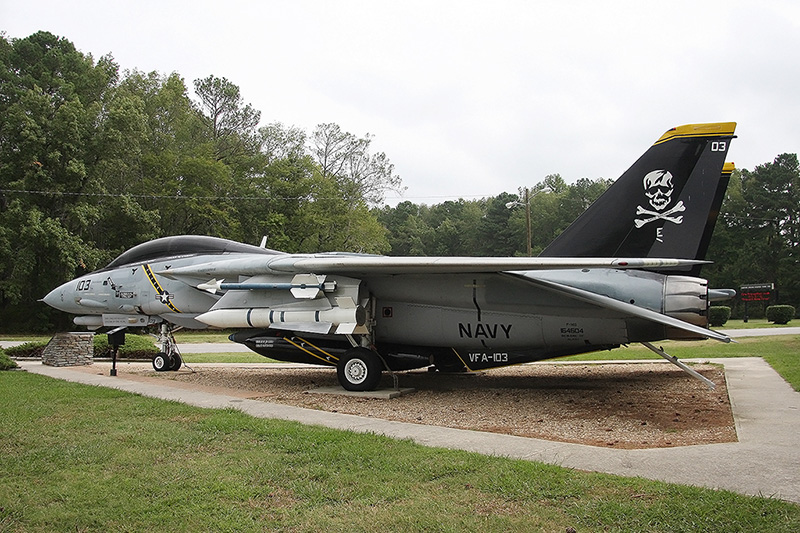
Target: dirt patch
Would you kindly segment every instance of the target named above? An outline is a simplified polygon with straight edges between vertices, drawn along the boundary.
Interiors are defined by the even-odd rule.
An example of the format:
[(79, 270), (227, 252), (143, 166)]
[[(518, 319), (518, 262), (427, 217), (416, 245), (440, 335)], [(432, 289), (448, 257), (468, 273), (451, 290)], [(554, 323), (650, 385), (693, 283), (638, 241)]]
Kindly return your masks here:
[[(257, 368), (193, 366), (194, 371), (157, 373), (143, 369), (122, 370), (121, 374), (134, 374), (140, 379), (170, 379), (187, 386), (203, 387), (212, 392), (227, 392), (232, 395), (320, 410), (398, 421), (500, 433), (551, 440), (627, 449), (683, 446), (737, 441), (723, 368), (709, 363), (692, 366), (718, 386), (714, 391), (667, 363), (614, 363), (610, 364), (539, 364), (510, 367), (478, 374), (444, 375), (422, 371), (399, 373), (400, 386), (417, 388), (415, 393), (389, 400), (313, 394), (308, 390), (337, 385), (335, 370), (325, 368), (273, 368), (261, 364)], [(391, 379), (385, 375), (383, 385), (391, 388)]]

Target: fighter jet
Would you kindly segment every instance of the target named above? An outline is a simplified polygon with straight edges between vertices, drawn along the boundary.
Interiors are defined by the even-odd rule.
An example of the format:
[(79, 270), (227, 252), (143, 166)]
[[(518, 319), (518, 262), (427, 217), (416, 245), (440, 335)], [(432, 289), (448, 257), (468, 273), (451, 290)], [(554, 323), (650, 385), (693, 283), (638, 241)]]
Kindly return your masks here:
[(582, 215), (538, 257), (396, 257), (346, 253), (291, 254), (207, 236), (179, 236), (157, 239), (131, 248), (102, 269), (66, 283), (50, 292), (43, 301), (54, 308), (77, 315), (74, 323), (92, 328), (161, 325), (163, 351), (152, 361), (155, 370), (176, 370), (182, 365), (171, 334), (174, 327), (235, 329), (230, 339), (274, 360), (335, 366), (340, 384), (347, 390), (373, 390), (380, 384), (382, 373), (428, 367), (434, 371), (475, 371), (641, 343), (712, 386), (710, 382), (651, 343), (665, 339), (710, 338), (729, 343), (729, 337), (706, 328), (709, 303), (732, 296), (730, 290), (709, 290), (707, 281), (696, 276), (704, 258), (732, 167), (724, 164), (736, 123), (682, 125), (666, 132)]

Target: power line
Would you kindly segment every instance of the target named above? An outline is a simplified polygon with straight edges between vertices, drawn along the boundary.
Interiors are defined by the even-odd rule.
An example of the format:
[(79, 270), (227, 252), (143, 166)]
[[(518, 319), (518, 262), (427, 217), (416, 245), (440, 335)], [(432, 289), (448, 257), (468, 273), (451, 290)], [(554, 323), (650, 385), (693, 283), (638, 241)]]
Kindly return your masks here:
[(196, 200), (300, 200), (308, 199), (319, 200), (329, 200), (342, 199), (338, 197), (319, 197), (305, 196), (291, 197), (259, 196), (206, 196), (184, 195), (179, 194), (171, 195), (156, 195), (121, 193), (100, 193), (78, 192), (50, 191), (9, 189), (0, 189), (0, 193), (23, 194), (46, 196), (96, 197), (104, 197), (108, 198), (125, 197), (145, 199)]
[[(51, 191), (16, 189), (0, 189), (0, 193), (19, 194), (26, 194), (44, 196), (94, 197), (103, 198), (129, 197), (130, 198), (160, 200), (288, 200), (332, 200), (343, 199), (340, 197), (316, 197), (311, 195), (291, 197), (259, 196), (202, 196), (175, 194), (171, 195), (138, 194), (126, 193), (71, 192), (61, 191)], [(489, 198), (497, 195), (487, 194), (473, 194), (471, 195), (405, 196), (386, 196), (383, 201), (433, 200), (483, 198)]]

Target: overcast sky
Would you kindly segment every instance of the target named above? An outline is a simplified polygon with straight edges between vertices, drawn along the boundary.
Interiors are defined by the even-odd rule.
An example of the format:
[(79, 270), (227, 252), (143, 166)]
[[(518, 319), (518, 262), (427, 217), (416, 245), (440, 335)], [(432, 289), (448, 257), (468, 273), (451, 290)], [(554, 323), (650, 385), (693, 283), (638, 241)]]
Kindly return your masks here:
[(569, 183), (581, 178), (618, 178), (666, 129), (686, 123), (736, 121), (739, 127), (727, 160), (750, 170), (783, 152), (800, 153), (800, 1), (555, 1), (254, 1), (126, 1), (0, 0), (0, 29), (9, 38), (22, 38), (42, 29), (64, 37), (95, 59), (110, 53), (122, 69), (179, 73), (191, 89), (193, 80), (213, 74), (239, 85), (244, 100), (262, 112), (262, 124), (278, 121), (310, 131), (319, 123), (333, 122), (355, 135), (373, 134), (373, 149), (387, 153), (407, 189), (403, 197), (417, 203), (439, 203), (447, 199), (491, 196), (540, 182), (547, 174), (560, 173)]

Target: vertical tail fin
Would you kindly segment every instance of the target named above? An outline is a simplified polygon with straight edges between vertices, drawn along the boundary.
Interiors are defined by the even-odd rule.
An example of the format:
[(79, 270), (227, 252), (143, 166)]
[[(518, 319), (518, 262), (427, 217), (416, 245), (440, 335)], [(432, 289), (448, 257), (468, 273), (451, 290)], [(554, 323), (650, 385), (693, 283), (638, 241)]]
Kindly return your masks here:
[(687, 125), (671, 129), (660, 138), (596, 201), (542, 252), (541, 256), (590, 257), (661, 257), (691, 259), (704, 259), (733, 167), (732, 163), (723, 167), (735, 128), (735, 122)]

